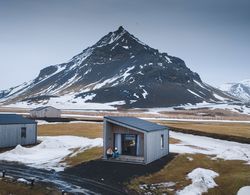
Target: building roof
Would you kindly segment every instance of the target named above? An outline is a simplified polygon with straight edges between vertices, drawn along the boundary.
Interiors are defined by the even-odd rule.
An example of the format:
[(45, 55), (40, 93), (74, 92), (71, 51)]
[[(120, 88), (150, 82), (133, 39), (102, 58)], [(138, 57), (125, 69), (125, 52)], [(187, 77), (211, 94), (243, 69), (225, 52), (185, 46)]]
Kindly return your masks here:
[(46, 106), (42, 107), (38, 107), (30, 111), (39, 111), (44, 109), (51, 108), (58, 110), (57, 108), (50, 106)]
[(5, 124), (36, 124), (36, 121), (25, 118), (23, 116), (15, 114), (0, 114), (0, 125)]
[(109, 120), (123, 124), (127, 126), (129, 126), (133, 128), (148, 132), (162, 130), (164, 130), (168, 128), (165, 126), (159, 125), (155, 123), (150, 122), (148, 121), (133, 117), (124, 117), (108, 116), (103, 117)]

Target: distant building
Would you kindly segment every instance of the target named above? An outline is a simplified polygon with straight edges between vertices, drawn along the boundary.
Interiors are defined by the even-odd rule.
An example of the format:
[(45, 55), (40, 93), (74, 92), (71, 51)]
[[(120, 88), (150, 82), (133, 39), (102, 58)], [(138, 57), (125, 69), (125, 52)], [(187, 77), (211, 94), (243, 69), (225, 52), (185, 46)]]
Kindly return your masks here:
[(27, 119), (19, 115), (13, 114), (0, 114), (0, 148), (17, 146), (18, 144), (22, 145), (26, 145), (35, 144), (37, 141), (37, 123), (33, 120)]
[(51, 106), (47, 106), (45, 107), (39, 107), (34, 109), (30, 111), (30, 116), (33, 118), (60, 118), (61, 116), (61, 110), (58, 109)]
[(167, 127), (163, 126), (150, 122), (141, 119), (130, 117), (123, 117), (106, 116), (104, 119), (103, 135), (104, 137), (103, 142), (104, 140), (104, 158), (107, 159), (107, 151), (110, 147), (113, 151), (117, 147), (119, 154), (120, 154), (118, 158), (111, 160), (123, 161), (137, 163), (147, 164), (169, 154), (169, 131)]

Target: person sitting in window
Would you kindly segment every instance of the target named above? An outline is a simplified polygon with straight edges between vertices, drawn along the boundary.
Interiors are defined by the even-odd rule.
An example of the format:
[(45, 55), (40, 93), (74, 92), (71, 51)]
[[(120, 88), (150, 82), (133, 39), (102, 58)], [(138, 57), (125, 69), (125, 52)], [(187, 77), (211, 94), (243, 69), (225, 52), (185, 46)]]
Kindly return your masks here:
[(114, 158), (118, 158), (119, 157), (119, 153), (117, 147), (115, 147), (115, 152), (114, 150), (113, 156)]
[(110, 146), (107, 150), (106, 155), (107, 153), (107, 157), (108, 159), (112, 157), (113, 155), (113, 151), (111, 147)]

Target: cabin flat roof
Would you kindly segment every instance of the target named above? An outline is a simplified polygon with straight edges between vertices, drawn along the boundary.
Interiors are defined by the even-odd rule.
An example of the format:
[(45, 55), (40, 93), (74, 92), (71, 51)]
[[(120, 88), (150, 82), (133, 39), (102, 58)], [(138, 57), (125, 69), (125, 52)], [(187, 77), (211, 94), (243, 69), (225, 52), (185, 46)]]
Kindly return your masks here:
[(25, 118), (23, 116), (15, 114), (0, 114), (0, 125), (11, 124), (36, 124), (36, 121)]

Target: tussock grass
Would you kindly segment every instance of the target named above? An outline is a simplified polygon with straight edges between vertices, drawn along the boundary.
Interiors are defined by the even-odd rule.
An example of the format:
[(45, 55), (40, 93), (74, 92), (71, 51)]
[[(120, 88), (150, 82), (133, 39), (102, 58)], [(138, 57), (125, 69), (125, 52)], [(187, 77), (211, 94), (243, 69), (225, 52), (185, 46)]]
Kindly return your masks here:
[[(147, 176), (143, 176), (132, 180), (128, 187), (132, 190), (135, 190), (136, 192), (143, 193), (143, 192), (139, 187), (140, 184), (151, 184), (163, 182), (177, 182), (176, 186), (171, 187), (174, 191), (170, 191), (166, 189), (157, 189), (152, 193), (159, 194), (165, 192), (169, 194), (175, 194), (175, 191), (179, 190), (190, 184), (191, 180), (186, 179), (187, 174), (193, 170), (193, 169), (201, 167), (202, 168), (210, 169), (219, 173), (219, 176), (215, 178), (215, 181), (219, 186), (209, 190), (207, 194), (216, 194), (235, 195), (240, 188), (247, 185), (250, 185), (250, 165), (245, 164), (245, 162), (233, 160), (234, 161), (227, 161), (219, 159), (213, 160), (209, 157), (205, 155), (199, 154), (184, 154), (178, 156), (160, 171), (153, 174)], [(187, 157), (193, 158), (193, 161), (189, 161)]]
[(56, 190), (49, 187), (45, 187), (38, 184), (36, 184), (31, 188), (29, 185), (15, 182), (11, 180), (5, 179), (4, 180), (0, 179), (0, 195), (35, 195), (60, 195), (59, 191)]
[(194, 130), (203, 132), (220, 134), (225, 135), (240, 136), (238, 137), (250, 138), (250, 124), (244, 123), (230, 123), (202, 122), (167, 122), (161, 121), (160, 124), (165, 125), (170, 127), (186, 129), (187, 130)]
[(75, 166), (84, 162), (90, 161), (93, 160), (99, 159), (101, 158), (103, 154), (103, 150), (102, 147), (96, 147), (88, 149), (83, 152), (79, 153), (76, 155), (75, 156), (66, 158), (63, 162), (66, 162), (68, 166)]
[(95, 138), (102, 137), (102, 124), (100, 123), (65, 123), (61, 124), (49, 124), (39, 125), (38, 128), (38, 135), (41, 136), (50, 136), (67, 135), (80, 136), (90, 138)]

